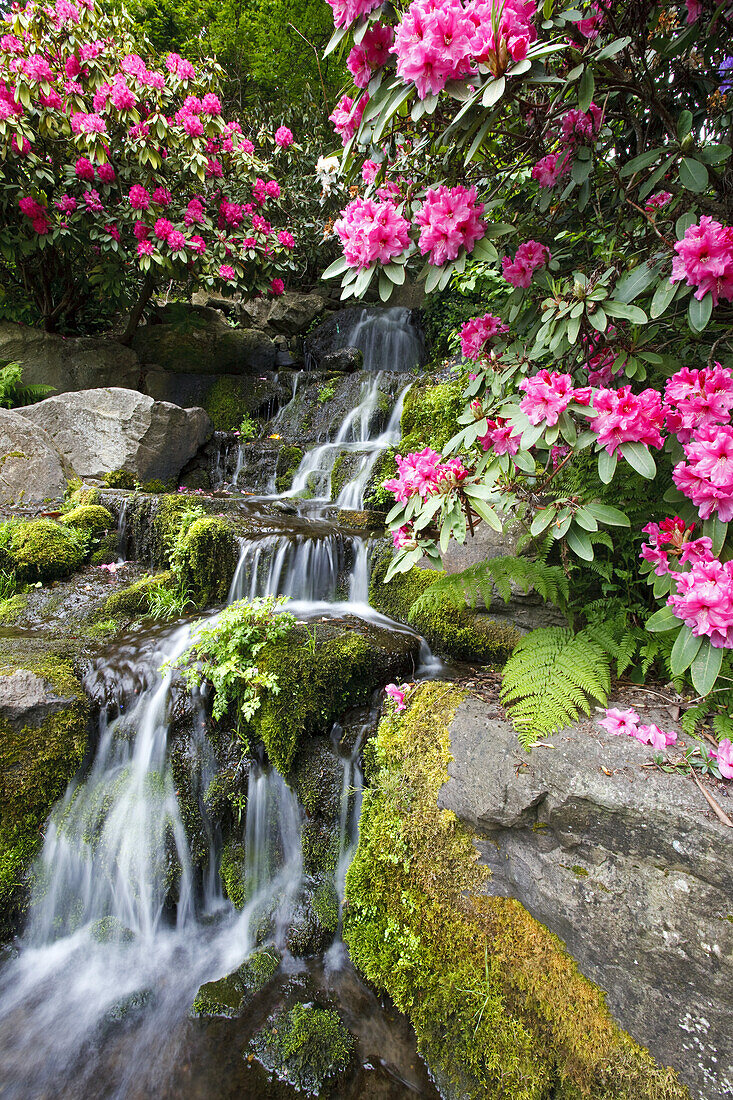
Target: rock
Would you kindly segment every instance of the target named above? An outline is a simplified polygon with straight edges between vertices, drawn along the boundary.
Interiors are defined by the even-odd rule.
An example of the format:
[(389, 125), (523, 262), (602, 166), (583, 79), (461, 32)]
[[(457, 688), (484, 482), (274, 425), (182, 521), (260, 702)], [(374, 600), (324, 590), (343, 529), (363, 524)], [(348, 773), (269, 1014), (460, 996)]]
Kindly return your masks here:
[(286, 936), (286, 946), (293, 956), (300, 958), (323, 954), (333, 940), (338, 927), (339, 917), (339, 902), (335, 887), (331, 881), (306, 880), (303, 883), (296, 903), (289, 919), (289, 924)]
[(27, 669), (19, 668), (6, 675), (0, 676), (0, 717), (13, 724), (40, 726), (49, 716), (67, 708), (73, 699), (60, 696), (42, 676)]
[(313, 1004), (298, 1003), (288, 1011), (284, 1009), (268, 1019), (267, 1025), (259, 1030), (253, 1038), (251, 1046), (260, 1063), (269, 1071), (298, 1090), (319, 1097), (328, 1080), (342, 1076), (348, 1068), (356, 1046), (355, 1041), (335, 1011), (321, 1008)]
[(142, 482), (157, 478), (162, 480), (175, 479), (183, 466), (209, 437), (212, 428), (204, 409), (185, 410), (173, 404), (155, 401), (150, 397), (131, 390), (114, 387), (52, 397), (22, 409), (22, 418), (45, 431), (63, 457), (81, 478), (101, 478), (106, 472), (123, 469), (133, 474)]
[(212, 375), (227, 374), (240, 375), (274, 370), (275, 362), (275, 344), (269, 336), (254, 328), (234, 328), (227, 323), (218, 311), (202, 307), (189, 306), (175, 323), (151, 324), (138, 329), (133, 341), (133, 346), (146, 370), (161, 370), (179, 373), (207, 374)]
[(66, 472), (71, 476), (72, 471), (67, 468), (52, 439), (41, 427), (32, 423), (18, 412), (0, 409), (0, 504), (7, 505), (25, 503), (36, 503), (63, 497), (67, 482)]
[[(441, 791), (438, 804), (453, 811), (480, 835), (479, 851), (493, 872), (489, 893), (516, 898), (538, 919), (561, 938), (585, 974), (607, 992), (607, 1004), (620, 1024), (660, 1062), (672, 1065), (699, 1100), (720, 1100), (731, 1095), (733, 1076), (733, 925), (730, 900), (733, 886), (729, 831), (711, 813), (690, 780), (639, 766), (652, 754), (633, 739), (612, 737), (590, 722), (581, 722), (549, 739), (553, 748), (536, 748), (528, 758), (510, 725), (473, 698), (459, 706), (451, 727), (451, 778)], [(669, 714), (647, 706), (648, 696), (640, 696), (645, 721), (669, 727)]]
[(154, 1002), (154, 991), (150, 989), (141, 989), (134, 992), (118, 1000), (108, 1009), (103, 1018), (103, 1027), (122, 1023), (137, 1017), (149, 1006)]
[(217, 980), (206, 983), (200, 987), (189, 1012), (189, 1017), (193, 1019), (221, 1017), (231, 1019), (241, 1016), (257, 995), (272, 979), (279, 967), (281, 956), (273, 947), (255, 950), (235, 971)]
[(59, 394), (110, 385), (137, 388), (140, 376), (140, 363), (134, 351), (110, 339), (99, 337), (62, 337), (39, 329), (3, 322), (0, 326), (0, 361), (17, 362), (23, 367), (22, 382), (26, 385), (48, 384)]
[(320, 370), (347, 373), (352, 373), (362, 368), (364, 363), (363, 353), (357, 348), (348, 346), (331, 352), (323, 356), (320, 361)]
[(135, 935), (133, 931), (122, 923), (117, 917), (107, 916), (94, 921), (89, 930), (92, 939), (99, 944), (120, 943), (129, 943), (134, 941)]
[(329, 739), (316, 737), (308, 740), (300, 750), (288, 778), (288, 783), (296, 793), (301, 804), (309, 817), (317, 816), (331, 821), (338, 820), (340, 813), (344, 774), (342, 763), (336, 755)]
[[(491, 558), (516, 555), (518, 542), (523, 532), (518, 523), (510, 524), (504, 532), (497, 532), (484, 523), (480, 523), (476, 526), (473, 538), (469, 533), (464, 544), (460, 544), (453, 540), (441, 555), (443, 567), (447, 573), (456, 573)], [(502, 516), (502, 521), (507, 517)]]
[(284, 294), (273, 300), (267, 318), (267, 327), (271, 332), (288, 336), (298, 335), (304, 333), (318, 316), (322, 314), (325, 308), (325, 303), (320, 296), (313, 294), (304, 294), (287, 290)]

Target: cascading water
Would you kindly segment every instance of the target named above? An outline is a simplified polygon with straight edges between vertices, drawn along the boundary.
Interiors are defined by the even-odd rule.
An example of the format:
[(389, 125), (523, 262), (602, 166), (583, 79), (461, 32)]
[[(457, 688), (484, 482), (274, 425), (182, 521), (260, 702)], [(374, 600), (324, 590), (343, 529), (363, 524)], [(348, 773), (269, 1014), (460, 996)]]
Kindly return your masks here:
[[(354, 309), (338, 316), (334, 337), (329, 347), (333, 351), (348, 347), (355, 347), (363, 352), (363, 366), (365, 370), (411, 371), (422, 365), (425, 359), (425, 347), (422, 338), (413, 321), (412, 311), (402, 307), (365, 307), (357, 313)], [(314, 363), (306, 363), (312, 367)]]

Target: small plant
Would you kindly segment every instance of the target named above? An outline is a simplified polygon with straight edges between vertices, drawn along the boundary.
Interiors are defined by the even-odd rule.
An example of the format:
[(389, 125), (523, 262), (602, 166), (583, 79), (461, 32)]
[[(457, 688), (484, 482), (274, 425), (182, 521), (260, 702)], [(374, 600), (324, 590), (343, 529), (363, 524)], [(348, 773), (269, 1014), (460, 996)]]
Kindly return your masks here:
[(335, 382), (329, 382), (320, 388), (317, 398), (318, 403), (322, 405), (331, 400), (335, 394)]
[(54, 392), (53, 387), (41, 384), (27, 385), (22, 385), (22, 366), (16, 362), (11, 362), (0, 368), (0, 407), (10, 409), (29, 405), (42, 400)]
[(187, 611), (194, 609), (196, 605), (186, 590), (181, 587), (169, 587), (165, 586), (151, 590), (149, 601), (149, 609), (151, 616), (157, 619), (173, 619), (182, 617)]
[(255, 438), (258, 433), (258, 427), (255, 421), (249, 415), (245, 413), (239, 427), (239, 431), (240, 441), (247, 442)]
[(282, 611), (286, 598), (268, 597), (251, 601), (240, 600), (227, 607), (209, 627), (202, 622), (194, 626), (191, 643), (181, 656), (163, 667), (179, 668), (189, 689), (207, 683), (213, 687), (213, 718), (218, 721), (228, 714), (236, 720), (239, 737), (246, 743), (243, 727), (259, 708), (263, 691), (279, 693), (280, 687), (276, 675), (259, 670), (254, 660), (264, 645), (285, 636), (296, 623), (294, 615)]
[(307, 636), (306, 640), (303, 644), (303, 648), (307, 650), (310, 656), (315, 656), (316, 652), (317, 637), (315, 625), (312, 632), (306, 627), (306, 632)]

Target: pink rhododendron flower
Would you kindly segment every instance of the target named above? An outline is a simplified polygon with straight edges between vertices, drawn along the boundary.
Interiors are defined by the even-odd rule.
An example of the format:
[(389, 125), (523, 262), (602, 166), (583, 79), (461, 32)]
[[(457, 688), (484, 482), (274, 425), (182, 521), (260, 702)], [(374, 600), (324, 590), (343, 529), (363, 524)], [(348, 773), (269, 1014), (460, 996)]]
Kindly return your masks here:
[(591, 41), (595, 40), (599, 34), (606, 17), (605, 11), (597, 2), (592, 5), (592, 14), (576, 23), (577, 30)]
[(408, 525), (404, 525), (393, 532), (393, 544), (396, 549), (403, 549), (407, 547), (411, 547), (414, 543), (414, 536), (411, 529)]
[(128, 197), (130, 205), (133, 209), (142, 210), (147, 210), (150, 203), (150, 196), (146, 189), (141, 185), (133, 185), (130, 189)]
[(11, 138), (11, 146), (14, 152), (19, 155), (24, 156), (31, 152), (32, 146), (28, 139), (23, 136), (21, 136), (19, 144), (16, 134), (13, 134)]
[(154, 251), (154, 245), (152, 241), (145, 239), (139, 241), (137, 247), (137, 256), (152, 255)]
[(63, 214), (72, 214), (77, 208), (77, 202), (76, 198), (70, 195), (63, 195), (60, 199), (56, 200), (54, 204)]
[(392, 683), (385, 686), (384, 692), (396, 705), (397, 712), (406, 710), (405, 695), (411, 685), (407, 684), (402, 684), (399, 688), (396, 684)]
[(655, 566), (655, 574), (660, 576), (670, 571), (670, 555), (684, 563), (687, 561), (712, 560), (712, 540), (706, 536), (695, 540), (689, 540), (695, 524), (688, 525), (678, 516), (665, 519), (660, 525), (650, 522), (642, 529), (649, 537), (649, 543), (642, 544), (640, 557)]
[(94, 168), (90, 161), (85, 157), (79, 157), (75, 164), (75, 173), (78, 178), (90, 181), (93, 181), (95, 177), (95, 173)]
[(133, 230), (134, 235), (138, 241), (146, 240), (150, 234), (150, 227), (141, 221), (139, 220), (134, 223)]
[(733, 742), (727, 738), (720, 741), (716, 750), (712, 750), (712, 755), (716, 756), (719, 770), (722, 776), (728, 779), (733, 779)]
[(694, 432), (710, 424), (728, 423), (733, 406), (733, 372), (716, 362), (713, 368), (694, 370), (683, 368), (669, 379), (665, 386), (665, 417), (667, 429), (677, 435), (681, 443), (689, 442)]
[(282, 124), (276, 131), (274, 137), (275, 143), (282, 148), (288, 148), (295, 141), (291, 130)]
[(558, 154), (552, 153), (547, 155), (534, 165), (531, 175), (538, 183), (541, 188), (553, 187), (563, 175), (567, 174), (571, 168), (571, 161), (566, 153)]
[(381, 0), (327, 0), (333, 11), (335, 27), (349, 26), (358, 18), (370, 12), (380, 5)]
[(656, 724), (649, 724), (647, 725), (639, 725), (634, 736), (643, 744), (649, 744), (657, 751), (661, 751), (670, 744), (676, 743), (677, 739), (677, 733), (673, 731), (667, 732), (663, 730)]
[(421, 452), (409, 454), (404, 458), (398, 454), (395, 458), (398, 470), (398, 477), (384, 481), (383, 487), (394, 494), (398, 502), (405, 503), (413, 496), (418, 495), (424, 498), (432, 494), (454, 486), (466, 478), (467, 472), (457, 458), (443, 463), (439, 454), (428, 447)]
[(561, 124), (561, 141), (566, 145), (572, 147), (591, 143), (598, 135), (602, 119), (602, 111), (595, 103), (591, 103), (587, 112), (583, 112), (576, 108), (571, 109), (563, 117)]
[(177, 251), (185, 249), (186, 243), (186, 238), (184, 233), (178, 230), (173, 229), (168, 235), (167, 240), (168, 246), (171, 251)]
[(421, 254), (428, 254), (428, 263), (438, 266), (457, 258), (462, 246), (470, 255), (476, 242), (484, 237), (486, 230), (485, 224), (481, 219), (485, 204), (478, 202), (475, 186), (468, 189), (460, 185), (452, 188), (442, 185), (436, 189), (429, 189), (421, 207), (415, 218), (415, 223), (421, 227), (419, 245)]
[(687, 0), (687, 16), (686, 23), (691, 24), (697, 21), (702, 13), (703, 7), (701, 0)]
[(605, 448), (609, 454), (614, 454), (621, 444), (627, 442), (639, 442), (656, 448), (664, 445), (661, 433), (664, 417), (660, 394), (650, 388), (637, 395), (632, 393), (630, 385), (616, 391), (607, 389), (597, 390), (593, 400), (593, 406), (599, 414), (590, 422), (590, 429), (597, 434), (599, 445)]
[(113, 82), (110, 94), (110, 99), (113, 105), (119, 110), (132, 110), (137, 104), (137, 98), (122, 76), (116, 76)]
[(673, 471), (673, 479), (678, 489), (691, 499), (697, 508), (702, 519), (707, 519), (716, 511), (721, 522), (729, 522), (733, 517), (733, 428), (729, 425), (716, 425), (710, 424), (698, 430), (690, 442), (684, 445), (685, 455), (688, 461), (677, 464)]
[(627, 735), (635, 738), (639, 721), (639, 714), (632, 708), (622, 710), (615, 708), (606, 708), (604, 718), (598, 720), (598, 724), (615, 736)]
[(294, 247), (295, 241), (293, 236), (288, 230), (281, 230), (278, 234), (278, 242), (286, 248), (291, 249)]
[(254, 145), (249, 139), (243, 138), (239, 143), (239, 148), (249, 155), (252, 155), (254, 152)]
[(189, 201), (186, 212), (184, 216), (184, 225), (189, 226), (196, 224), (202, 224), (204, 220), (204, 207), (200, 200), (194, 198)]
[(481, 436), (477, 437), (477, 441), (485, 451), (492, 450), (497, 456), (507, 453), (511, 455), (516, 454), (519, 448), (521, 432), (517, 432), (515, 428), (503, 418), (498, 417), (494, 419), (486, 418), (486, 432)]
[(508, 255), (502, 258), (502, 272), (505, 279), (513, 286), (528, 288), (535, 270), (548, 264), (551, 259), (551, 253), (546, 247), (536, 241), (530, 240), (518, 246), (513, 262)]
[(377, 203), (370, 199), (355, 199), (342, 212), (342, 216), (334, 224), (334, 229), (341, 241), (345, 258), (350, 267), (363, 268), (376, 261), (385, 264), (404, 252), (409, 243), (409, 224), (398, 212), (394, 204), (387, 202)]
[(280, 196), (281, 190), (279, 184), (274, 180), (268, 180), (265, 186), (265, 190), (268, 197), (276, 199)]
[(344, 95), (328, 119), (333, 123), (335, 131), (342, 137), (342, 144), (346, 146), (359, 127), (364, 111), (369, 100), (369, 96), (365, 92), (356, 103), (348, 96)]
[(702, 215), (698, 224), (691, 225), (686, 231), (682, 240), (676, 242), (674, 247), (678, 255), (674, 257), (670, 282), (674, 283), (684, 278), (688, 285), (696, 288), (694, 296), (700, 301), (708, 292), (712, 295), (713, 304), (717, 305), (719, 299), (733, 300), (733, 227), (725, 226), (706, 215)]
[(285, 289), (283, 280), (279, 278), (274, 278), (271, 283), (270, 287), (271, 293), (275, 296), (279, 296), (283, 294)]
[(362, 178), (365, 183), (369, 184), (373, 182), (377, 175), (380, 167), (377, 163), (371, 160), (365, 160), (362, 166)]
[(473, 318), (461, 326), (461, 350), (464, 357), (473, 360), (480, 359), (487, 341), (496, 334), (507, 331), (508, 327), (502, 323), (501, 319), (487, 312), (484, 316)]
[(222, 106), (219, 97), (213, 93), (209, 92), (202, 97), (201, 104), (201, 109), (202, 113), (215, 117), (221, 114)]
[(83, 194), (83, 200), (88, 210), (93, 213), (102, 213), (104, 208), (98, 192), (94, 189), (91, 189)]
[(171, 203), (172, 199), (171, 192), (166, 188), (162, 186), (156, 187), (151, 196), (151, 202), (157, 205), (165, 207)]
[(236, 276), (233, 268), (229, 265), (221, 264), (218, 269), (219, 276), (226, 281), (234, 281)]
[(206, 244), (203, 238), (198, 235), (193, 235), (188, 242), (190, 249), (200, 255), (204, 253), (206, 249)]
[(111, 184), (115, 179), (115, 171), (112, 165), (107, 162), (97, 166), (97, 175), (102, 183)]
[(28, 79), (40, 82), (52, 83), (54, 78), (54, 74), (48, 61), (42, 54), (31, 54), (21, 62), (21, 66), (24, 73)]
[(671, 193), (664, 191), (660, 191), (649, 198), (644, 206), (647, 211), (652, 211), (656, 209), (661, 209), (671, 201), (672, 197)]
[(674, 574), (678, 589), (668, 597), (667, 602), (672, 608), (676, 617), (685, 622), (695, 636), (707, 636), (712, 646), (718, 648), (733, 648), (733, 562), (723, 563), (717, 559), (712, 560), (693, 563), (689, 572)]
[(174, 227), (168, 219), (160, 218), (156, 220), (153, 229), (154, 235), (160, 240), (167, 240)]
[(553, 427), (574, 398), (574, 390), (572, 380), (569, 374), (562, 374), (544, 369), (533, 377), (523, 379), (519, 384), (519, 388), (525, 391), (526, 396), (521, 400), (519, 408), (528, 418), (532, 425), (537, 425), (543, 422)]

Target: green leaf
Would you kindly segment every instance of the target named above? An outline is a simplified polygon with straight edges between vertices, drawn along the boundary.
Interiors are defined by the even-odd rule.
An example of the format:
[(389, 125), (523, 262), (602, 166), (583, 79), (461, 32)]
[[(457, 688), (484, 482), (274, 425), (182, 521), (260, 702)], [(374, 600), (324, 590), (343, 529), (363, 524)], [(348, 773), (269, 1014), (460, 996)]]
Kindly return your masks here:
[(680, 163), (679, 172), (679, 178), (680, 184), (688, 190), (697, 193), (704, 191), (708, 184), (709, 177), (706, 167), (698, 161), (692, 158), (684, 157)]
[(500, 99), (504, 92), (506, 84), (506, 79), (502, 76), (490, 81), (487, 85), (482, 97), (482, 106), (489, 107), (496, 103)]
[(683, 625), (676, 638), (670, 657), (670, 668), (673, 675), (678, 676), (689, 667), (697, 655), (702, 643), (702, 637), (696, 637), (687, 625)]
[(691, 665), (691, 673), (693, 685), (701, 696), (705, 696), (710, 692), (714, 685), (721, 668), (724, 649), (712, 647), (707, 637), (703, 642), (697, 655)]
[(575, 512), (575, 522), (586, 531), (594, 532), (598, 530), (598, 525), (597, 520), (590, 509), (586, 506), (582, 506)]
[(724, 544), (727, 535), (728, 527), (728, 523), (720, 520), (716, 514), (703, 522), (703, 535), (711, 538), (713, 555), (719, 556)]
[(443, 273), (443, 268), (439, 266), (433, 266), (431, 265), (425, 280), (425, 293), (431, 293), (438, 285)]
[(483, 501), (472, 497), (471, 500), (471, 506), (476, 513), (495, 531), (501, 533), (503, 529), (502, 523), (494, 509)]
[(478, 241), (475, 245), (471, 255), (473, 259), (494, 262), (498, 261), (498, 254), (496, 248), (488, 238), (485, 237)]
[(677, 137), (680, 142), (692, 131), (693, 117), (692, 113), (688, 110), (683, 110), (680, 114), (677, 125)]
[(578, 104), (579, 108), (583, 113), (587, 112), (591, 102), (592, 102), (595, 89), (595, 82), (593, 73), (591, 69), (586, 67), (579, 85), (578, 92)]
[(393, 285), (387, 273), (382, 268), (379, 275), (379, 294), (382, 302), (388, 302), (393, 290)]
[(405, 280), (405, 270), (404, 265), (396, 263), (390, 263), (386, 265), (384, 270), (394, 285), (403, 285)]
[(621, 510), (597, 501), (592, 501), (586, 506), (588, 511), (595, 517), (597, 521), (610, 526), (630, 527), (630, 518)]
[(328, 266), (321, 276), (322, 279), (330, 279), (341, 275), (348, 270), (349, 266), (346, 260), (342, 255)]
[(623, 456), (636, 471), (643, 477), (649, 480), (653, 479), (656, 474), (656, 464), (648, 448), (645, 444), (638, 442), (628, 442), (621, 444), (620, 449)]
[(697, 222), (697, 217), (691, 210), (677, 218), (675, 226), (675, 234), (678, 239), (682, 238), (688, 228)]
[(690, 299), (688, 307), (688, 319), (691, 329), (696, 332), (702, 332), (705, 328), (710, 320), (712, 314), (713, 304), (712, 294), (708, 292), (700, 301), (693, 296)]
[(624, 165), (619, 173), (622, 179), (639, 171), (650, 166), (658, 161), (660, 157), (666, 151), (660, 148), (655, 148), (644, 152), (635, 157)]
[(654, 293), (650, 307), (650, 314), (651, 318), (655, 319), (664, 313), (672, 301), (677, 291), (677, 284), (670, 282), (669, 278), (664, 278), (658, 285)]
[(647, 631), (660, 633), (669, 631), (681, 625), (681, 620), (674, 615), (673, 609), (669, 606), (664, 606), (652, 615), (645, 623), (645, 628)]
[(594, 556), (593, 546), (585, 533), (574, 526), (570, 526), (566, 534), (566, 538), (569, 548), (579, 557), (584, 560), (589, 561), (593, 560)]
[(542, 533), (551, 523), (556, 514), (556, 508), (551, 506), (538, 511), (534, 518), (530, 528), (530, 534), (535, 537)]
[(635, 324), (643, 324), (647, 323), (647, 314), (639, 307), (614, 300), (604, 302), (604, 309), (607, 315), (614, 318), (626, 319)]
[(601, 481), (605, 484), (609, 484), (613, 477), (616, 469), (617, 461), (617, 453), (610, 454), (604, 449), (599, 452), (598, 459), (598, 471)]
[(323, 56), (325, 58), (329, 56), (346, 36), (349, 32), (349, 26), (343, 26), (335, 30), (330, 40), (325, 49)]
[(711, 145), (706, 147), (700, 151), (699, 156), (700, 160), (707, 164), (715, 165), (723, 162), (729, 158), (733, 152), (733, 148), (730, 145), (723, 143)]

